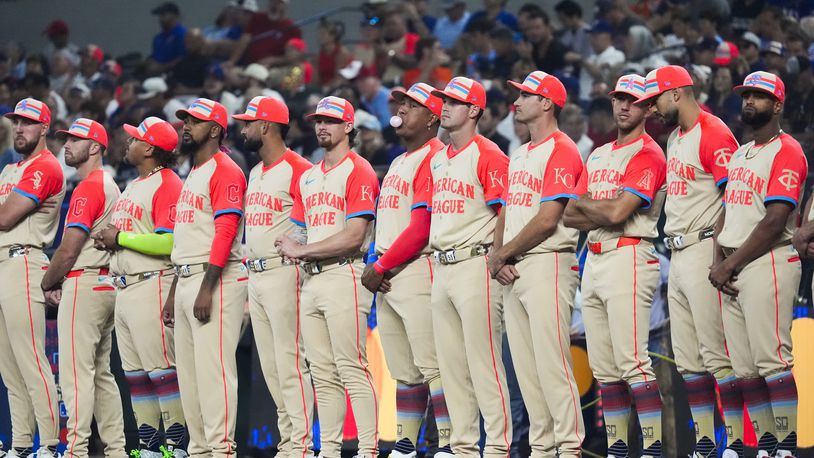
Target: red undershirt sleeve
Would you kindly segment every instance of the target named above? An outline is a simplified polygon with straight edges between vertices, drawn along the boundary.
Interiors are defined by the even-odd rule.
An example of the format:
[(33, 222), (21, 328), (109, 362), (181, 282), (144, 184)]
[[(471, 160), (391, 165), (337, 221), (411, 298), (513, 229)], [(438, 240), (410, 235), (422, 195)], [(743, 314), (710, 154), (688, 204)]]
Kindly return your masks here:
[(238, 224), (240, 223), (241, 215), (234, 213), (225, 213), (215, 218), (215, 235), (212, 243), (209, 261), (210, 264), (223, 268), (227, 263), (231, 250), (232, 244), (238, 232)]
[(408, 226), (396, 239), (391, 246), (374, 265), (374, 269), (381, 274), (401, 265), (413, 258), (426, 246), (429, 239), (431, 214), (421, 207), (412, 210), (410, 222)]

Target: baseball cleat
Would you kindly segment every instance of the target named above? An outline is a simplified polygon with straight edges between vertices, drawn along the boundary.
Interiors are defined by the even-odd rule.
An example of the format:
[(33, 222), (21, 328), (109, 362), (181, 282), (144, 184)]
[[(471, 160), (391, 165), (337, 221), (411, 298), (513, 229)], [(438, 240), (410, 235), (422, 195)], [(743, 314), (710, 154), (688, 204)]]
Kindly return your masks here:
[(740, 458), (740, 455), (735, 451), (729, 448), (725, 449), (722, 455), (722, 458)]
[(28, 458), (62, 458), (62, 454), (56, 453), (51, 451), (46, 447), (40, 447), (37, 452), (31, 454)]
[(163, 458), (164, 454), (160, 452), (158, 452), (147, 450), (140, 450), (139, 453), (139, 458)]
[(437, 452), (434, 454), (433, 458), (454, 458), (454, 454), (451, 449), (450, 445), (446, 445), (446, 446), (439, 448)]
[(793, 458), (795, 455), (791, 452), (792, 451), (780, 449), (776, 451), (775, 458)]
[(764, 450), (758, 450), (756, 457), (759, 458), (767, 458), (772, 456), (766, 451)]
[(404, 453), (394, 449), (395, 450), (392, 450), (389, 456), (392, 458), (415, 458), (417, 454), (415, 450), (408, 453)]

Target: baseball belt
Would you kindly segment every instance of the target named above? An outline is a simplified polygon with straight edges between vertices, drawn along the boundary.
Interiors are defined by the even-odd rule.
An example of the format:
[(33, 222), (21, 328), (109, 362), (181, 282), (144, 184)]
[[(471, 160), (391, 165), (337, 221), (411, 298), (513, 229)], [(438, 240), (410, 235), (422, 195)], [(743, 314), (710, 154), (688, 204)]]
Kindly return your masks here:
[(7, 256), (0, 257), (0, 262), (17, 257), (24, 256), (28, 254), (33, 247), (29, 246), (19, 245), (13, 245), (8, 248)]
[(454, 264), (473, 258), (486, 255), (491, 245), (490, 243), (485, 245), (474, 245), (474, 246), (448, 250), (438, 250), (433, 252), (433, 255), (437, 262), (443, 265), (449, 265)]
[[(735, 252), (739, 248), (721, 247), (725, 257), (728, 257), (735, 253)], [(784, 247), (792, 244), (791, 243), (790, 241), (785, 241), (771, 247), (771, 250)]]
[(183, 278), (189, 277), (198, 273), (202, 273), (206, 271), (209, 265), (208, 263), (201, 263), (197, 264), (175, 265), (173, 268), (176, 276)]
[(346, 257), (334, 258), (320, 261), (306, 262), (299, 265), (305, 273), (311, 275), (317, 275), (326, 271), (334, 269), (355, 262), (356, 258), (352, 256), (350, 257)]
[[(245, 259), (244, 263), (249, 270), (256, 273), (270, 270), (277, 267), (294, 265), (292, 261), (282, 257), (277, 258), (263, 258)], [(275, 261), (279, 260), (279, 262)]]
[(98, 274), (98, 276), (109, 276), (109, 271), (108, 267), (103, 267), (96, 269), (78, 269), (70, 271), (64, 278), (71, 278), (78, 277), (87, 272)]
[(663, 240), (668, 250), (681, 250), (688, 247), (710, 238), (714, 237), (714, 228), (710, 227), (694, 233), (669, 237), (665, 237)]
[(516, 255), (506, 263), (513, 265), (518, 263), (526, 259), (539, 254), (556, 253), (575, 253), (576, 250), (573, 248), (565, 248), (554, 251), (550, 251), (539, 253), (527, 253)]
[(120, 289), (123, 289), (143, 281), (162, 276), (176, 272), (174, 269), (166, 269), (164, 270), (146, 272), (133, 275), (117, 275), (112, 277), (113, 282), (116, 287)]
[(638, 245), (642, 239), (637, 237), (626, 237), (625, 236), (598, 242), (587, 242), (589, 251), (594, 254), (601, 254), (609, 252), (625, 246), (629, 246)]

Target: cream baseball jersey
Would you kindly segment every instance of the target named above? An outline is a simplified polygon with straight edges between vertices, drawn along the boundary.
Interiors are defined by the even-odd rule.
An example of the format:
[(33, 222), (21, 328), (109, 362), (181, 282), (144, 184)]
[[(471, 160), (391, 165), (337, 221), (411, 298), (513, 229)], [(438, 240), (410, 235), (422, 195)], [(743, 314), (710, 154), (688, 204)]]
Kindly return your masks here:
[[(434, 154), (446, 146), (437, 138), (433, 138), (416, 151), (405, 153), (394, 159), (383, 181), (377, 207), (376, 244), (376, 252), (381, 254), (388, 250), (396, 239), (409, 226), (412, 210), (430, 205), (432, 181), (430, 171), (430, 160)], [(430, 251), (428, 246), (421, 251), (426, 254)]]
[[(342, 231), (345, 227), (345, 222), (351, 218), (363, 216), (375, 217), (376, 200), (379, 193), (379, 181), (370, 163), (352, 150), (334, 167), (327, 169), (323, 160), (300, 177), (301, 205), (295, 204), (292, 210), (291, 220), (299, 225), (307, 228), (308, 243), (318, 242)], [(369, 245), (372, 232), (366, 238), (364, 248)]]
[(643, 200), (642, 206), (627, 221), (617, 226), (599, 228), (588, 232), (588, 241), (599, 242), (623, 236), (645, 238), (654, 238), (658, 236), (657, 224), (665, 198), (665, 183), (666, 163), (663, 151), (647, 133), (623, 145), (610, 142), (594, 150), (587, 159), (584, 172), (580, 177), (576, 192), (579, 196), (589, 191), (593, 199), (600, 200), (615, 198), (622, 192), (631, 192)]
[(731, 158), (728, 175), (729, 179), (725, 193), (724, 204), (726, 208), (724, 226), (718, 238), (719, 245), (730, 248), (739, 248), (766, 214), (766, 205), (773, 202), (787, 202), (794, 207), (787, 220), (785, 229), (778, 243), (790, 241), (799, 219), (799, 203), (803, 195), (808, 166), (806, 158), (799, 143), (790, 135), (784, 133), (766, 144), (757, 145), (752, 141), (740, 147)]
[[(65, 222), (66, 228), (78, 228), (90, 234), (107, 226), (111, 221), (114, 205), (120, 195), (119, 189), (111, 175), (102, 169), (98, 169), (93, 171), (77, 185), (71, 196), (69, 207)], [(108, 267), (110, 260), (110, 254), (106, 251), (94, 249), (94, 241), (89, 236), (84, 244), (72, 270), (91, 268)]]
[[(536, 144), (527, 143), (515, 149), (511, 156), (507, 183), (503, 197), (505, 216), (504, 243), (513, 239), (538, 213), (542, 203), (559, 199), (577, 199), (576, 186), (583, 170), (583, 163), (579, 152), (575, 144), (567, 135), (560, 131), (556, 131), (544, 140)], [(538, 245), (528, 251), (529, 254), (570, 249), (576, 250), (579, 233), (576, 229), (566, 228), (560, 219), (555, 232)]]
[(267, 167), (261, 162), (254, 167), (250, 173), (248, 183), (245, 204), (245, 224), (247, 253), (250, 258), (279, 258), (274, 245), (276, 238), (291, 231), (295, 227), (290, 218), (294, 205), (301, 205), (300, 180), (301, 175), (311, 168), (312, 164), (291, 150), (287, 150), (279, 160)]
[[(207, 161), (191, 171), (184, 183), (177, 203), (175, 232), (171, 260), (175, 265), (198, 264), (208, 262), (215, 233), (215, 217), (230, 213), (243, 215), (243, 204), (246, 187), (246, 180), (242, 171), (226, 153), (220, 151)], [(241, 248), (243, 224), (238, 226), (238, 232), (233, 242), (228, 261), (235, 262), (242, 261)]]
[(34, 200), (38, 205), (50, 197), (55, 197), (57, 201), (55, 207), (43, 212), (33, 212), (21, 219), (14, 227), (7, 231), (0, 231), (0, 250), (5, 253), (9, 247), (16, 244), (41, 248), (52, 243), (59, 225), (59, 210), (65, 195), (65, 181), (60, 163), (49, 150), (43, 150), (27, 158), (16, 163), (6, 165), (0, 174), (0, 204), (4, 203), (12, 191)]
[(430, 162), (431, 174), (433, 182), (431, 214), (430, 246), (437, 250), (448, 250), (492, 243), (497, 214), (489, 205), (500, 204), (505, 186), (509, 159), (494, 143), (480, 135), (476, 135), (471, 142), (459, 151), (454, 151), (451, 144), (434, 154)]
[[(156, 233), (174, 233), (178, 199), (183, 185), (179, 177), (170, 169), (165, 168), (144, 178), (137, 178), (129, 184), (114, 205), (112, 223), (119, 231), (137, 234)], [(171, 267), (169, 256), (150, 256), (127, 248), (113, 252), (110, 265), (111, 271), (118, 275), (130, 275), (167, 269)]]
[(665, 205), (666, 222), (665, 233), (672, 236), (697, 232), (713, 226), (720, 214), (723, 194), (722, 187), (727, 181), (728, 160), (738, 147), (737, 141), (727, 126), (717, 117), (702, 110), (696, 123), (689, 131), (682, 134), (677, 127), (669, 138), (667, 144), (667, 197)]

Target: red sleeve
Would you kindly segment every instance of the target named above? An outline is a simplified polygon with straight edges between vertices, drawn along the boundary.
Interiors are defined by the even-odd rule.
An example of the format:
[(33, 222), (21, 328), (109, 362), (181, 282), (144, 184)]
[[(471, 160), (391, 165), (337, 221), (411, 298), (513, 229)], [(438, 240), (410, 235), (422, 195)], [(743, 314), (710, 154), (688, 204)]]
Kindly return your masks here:
[(632, 157), (628, 163), (622, 180), (620, 184), (623, 190), (633, 193), (645, 201), (644, 208), (648, 208), (660, 187), (663, 185), (666, 177), (666, 160), (662, 152), (655, 148), (651, 145), (645, 144), (641, 151)]
[(411, 207), (413, 209), (431, 206), (432, 192), (432, 179), (430, 165), (432, 154), (427, 154), (422, 162), (419, 166), (413, 181), (413, 201)]
[(588, 172), (586, 167), (579, 176), (574, 192), (578, 197), (588, 192)]
[(789, 144), (784, 141), (782, 148), (775, 157), (770, 174), (767, 187), (766, 196), (763, 202), (768, 203), (772, 201), (783, 201), (788, 202), (797, 207), (799, 199), (807, 176), (808, 166), (807, 161), (799, 145)]
[(182, 189), (182, 182), (174, 172), (168, 170), (162, 173), (162, 177), (163, 181), (154, 194), (152, 204), (152, 215), (154, 232), (159, 233), (170, 233), (174, 232), (176, 216), (176, 205)]
[(299, 226), (305, 227), (304, 209), (300, 184), (302, 175), (309, 170), (313, 166), (304, 160), (303, 163), (293, 162), (290, 163), (292, 170), (292, 176), (289, 188), (289, 194), (291, 195), (293, 204), (291, 213), (289, 219)]
[(504, 154), (492, 143), (478, 142), (479, 146), (480, 154), (477, 167), (477, 174), (484, 191), (484, 198), (487, 205), (500, 205), (506, 185), (508, 169), (509, 158)]
[(231, 250), (231, 248), (238, 231), (238, 225), (240, 221), (241, 215), (234, 213), (227, 213), (222, 217), (215, 219), (215, 233), (212, 244), (210, 253), (209, 264), (223, 268), (227, 263)]
[(243, 205), (244, 197), (247, 185), (245, 176), (240, 168), (235, 164), (223, 153), (217, 153), (225, 156), (219, 159), (217, 166), (210, 180), (210, 197), (215, 218), (224, 214), (232, 213), (243, 216)]
[(734, 136), (726, 125), (715, 117), (706, 123), (703, 127), (700, 145), (699, 158), (705, 172), (712, 173), (714, 179), (717, 186), (721, 186), (728, 181), (728, 167), (729, 161), (733, 153), (737, 150), (739, 146)]
[(43, 201), (52, 196), (59, 193), (62, 189), (64, 184), (63, 174), (60, 164), (55, 160), (46, 160), (46, 157), (40, 157), (27, 167), (19, 181), (12, 189), (16, 192), (33, 200), (39, 205)]
[(89, 235), (92, 228), (97, 219), (101, 217), (103, 213), (105, 205), (105, 196), (102, 182), (95, 180), (91, 181), (85, 180), (78, 185), (74, 190), (71, 197), (68, 213), (66, 217), (66, 227), (76, 227), (86, 231)]
[(354, 168), (348, 177), (346, 184), (346, 220), (356, 217), (367, 216), (375, 217), (375, 212), (376, 202), (379, 192), (379, 183), (375, 172), (369, 164), (361, 158), (356, 158), (354, 162)]
[(430, 213), (420, 208), (414, 208), (411, 213), (411, 219), (408, 226), (396, 239), (391, 246), (374, 265), (374, 269), (381, 274), (403, 264), (413, 258), (426, 246), (429, 239), (431, 215)]
[(574, 199), (578, 198), (577, 190), (577, 183), (581, 176), (583, 167), (582, 159), (575, 147), (571, 148), (569, 145), (564, 148), (560, 148), (554, 151), (547, 164), (543, 179), (543, 186), (541, 198), (541, 202), (549, 201), (564, 198)]

